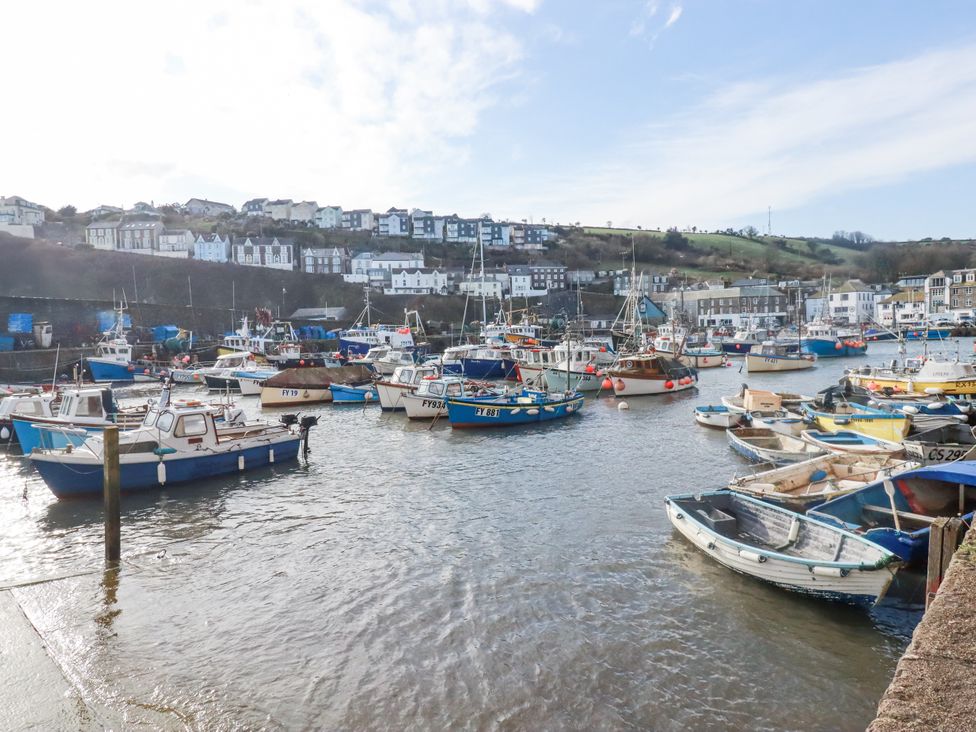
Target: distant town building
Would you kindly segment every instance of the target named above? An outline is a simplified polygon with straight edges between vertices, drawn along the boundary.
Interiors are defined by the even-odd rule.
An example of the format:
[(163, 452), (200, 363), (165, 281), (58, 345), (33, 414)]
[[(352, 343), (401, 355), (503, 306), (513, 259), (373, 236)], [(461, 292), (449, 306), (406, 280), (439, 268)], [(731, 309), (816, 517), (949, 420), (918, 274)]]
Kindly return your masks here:
[(185, 203), (183, 207), (186, 212), (192, 215), (199, 216), (219, 216), (223, 214), (235, 215), (236, 209), (232, 205), (224, 203), (212, 201), (206, 199), (192, 198)]
[(475, 297), (483, 297), (497, 299), (503, 298), (503, 282), (496, 280), (481, 279), (479, 275), (471, 275), (459, 284), (459, 293)]
[(0, 197), (0, 223), (19, 225), (39, 225), (44, 223), (45, 215), (42, 207), (19, 196), (10, 196), (8, 197)]
[(512, 226), (511, 239), (511, 243), (516, 248), (541, 250), (545, 248), (544, 246), (551, 238), (551, 232), (545, 225), (521, 224), (515, 224)]
[(292, 206), (294, 202), (290, 199), (277, 199), (267, 201), (264, 205), (264, 214), (273, 220), (278, 221), (290, 221), (292, 216), (291, 212)]
[(377, 235), (380, 237), (406, 237), (410, 236), (410, 218), (406, 209), (389, 208), (387, 212), (377, 215), (376, 219), (377, 225)]
[(87, 212), (87, 213), (91, 218), (95, 219), (107, 216), (121, 216), (123, 209), (115, 206), (101, 205)]
[(392, 270), (390, 285), (384, 289), (385, 294), (397, 295), (402, 294), (448, 294), (448, 276), (446, 272), (442, 272), (436, 269), (427, 269), (419, 268), (417, 269)]
[(411, 213), (412, 235), (414, 239), (420, 239), (428, 241), (443, 242), (445, 234), (445, 218), (436, 216), (430, 211), (423, 211), (416, 209)]
[(121, 225), (121, 221), (101, 221), (91, 223), (86, 227), (85, 234), (86, 243), (96, 249), (113, 251), (119, 249), (119, 228)]
[(460, 244), (478, 244), (480, 235), (480, 219), (463, 219), (455, 215), (445, 218), (445, 240), (447, 243)]
[(194, 259), (212, 262), (224, 263), (229, 262), (231, 242), (230, 236), (221, 237), (219, 233), (199, 234), (194, 242)]
[(881, 325), (888, 328), (892, 328), (913, 325), (921, 323), (926, 319), (925, 304), (925, 293), (920, 290), (906, 290), (880, 300), (876, 304), (875, 320)]
[(342, 228), (353, 231), (372, 231), (374, 224), (374, 216), (372, 211), (368, 209), (356, 209), (358, 210), (342, 211)]
[(567, 285), (566, 274), (567, 266), (554, 262), (543, 261), (529, 265), (532, 276), (532, 290), (538, 290), (542, 289), (549, 290), (559, 290), (566, 289)]
[(194, 237), (191, 231), (187, 229), (165, 229), (159, 234), (157, 255), (175, 258), (188, 258), (194, 247)]
[(852, 325), (872, 322), (875, 314), (875, 305), (878, 288), (870, 286), (857, 279), (851, 279), (829, 294), (829, 310), (831, 319), (838, 323)]
[(150, 203), (140, 201), (133, 205), (133, 207), (128, 211), (126, 213), (130, 214), (156, 217), (161, 216), (161, 212), (156, 207)]
[(323, 229), (333, 229), (340, 228), (342, 224), (342, 208), (338, 206), (324, 206), (317, 210), (314, 221), (316, 226)]
[(244, 216), (261, 217), (266, 215), (265, 211), (265, 207), (268, 202), (269, 198), (257, 198), (247, 201), (242, 205), (241, 212)]
[(377, 269), (383, 269), (390, 271), (404, 269), (417, 269), (425, 266), (423, 253), (386, 252), (381, 254), (371, 255), (370, 268)]
[(313, 201), (303, 201), (298, 203), (294, 203), (291, 207), (291, 211), (289, 219), (292, 223), (301, 223), (308, 224), (313, 222), (319, 208), (317, 202)]
[(246, 266), (255, 266), (281, 270), (293, 270), (295, 265), (295, 245), (293, 239), (282, 237), (247, 237), (241, 241), (235, 241), (232, 246), (232, 259), (235, 263)]
[(533, 273), (531, 268), (526, 265), (519, 265), (515, 266), (509, 266), (507, 270), (510, 282), (510, 292), (512, 298), (521, 297), (540, 297), (545, 295), (549, 291), (545, 288), (539, 289), (533, 289)]
[(155, 221), (153, 222), (124, 222), (119, 226), (118, 251), (145, 254), (153, 254), (159, 251), (159, 238), (164, 230), (162, 222)]
[(506, 223), (496, 222), (486, 218), (479, 221), (479, 240), (482, 245), (488, 247), (509, 247), (511, 244), (511, 233), (512, 229), (511, 225)]
[(350, 261), (350, 255), (348, 249), (337, 247), (329, 248), (302, 248), (301, 271), (314, 274), (344, 274), (349, 271)]
[(572, 286), (586, 286), (594, 282), (596, 278), (596, 272), (592, 270), (583, 270), (577, 269), (575, 270), (567, 270), (566, 276), (568, 284)]
[(349, 272), (343, 275), (344, 282), (367, 284), (369, 280), (368, 276), (371, 264), (372, 257), (374, 256), (372, 252), (361, 252), (351, 257), (349, 267)]
[(785, 323), (787, 315), (787, 299), (785, 294), (775, 287), (732, 287), (716, 289), (674, 290), (656, 295), (661, 308), (670, 314), (672, 310), (683, 314), (694, 323), (704, 327), (715, 326), (740, 327), (757, 326), (764, 324)]
[[(637, 284), (638, 294), (643, 295), (667, 291), (669, 284), (668, 277), (662, 274), (641, 272), (637, 274)], [(619, 296), (627, 296), (631, 290), (631, 274), (629, 270), (620, 270), (613, 277), (613, 294)]]

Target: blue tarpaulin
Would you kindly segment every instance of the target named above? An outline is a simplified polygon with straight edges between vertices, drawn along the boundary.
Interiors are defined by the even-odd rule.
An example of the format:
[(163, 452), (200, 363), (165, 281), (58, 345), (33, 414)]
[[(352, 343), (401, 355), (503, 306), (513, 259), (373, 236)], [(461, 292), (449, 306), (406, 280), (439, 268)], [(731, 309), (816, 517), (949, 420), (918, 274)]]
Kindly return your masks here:
[(11, 333), (32, 333), (32, 314), (28, 313), (9, 313), (7, 331)]

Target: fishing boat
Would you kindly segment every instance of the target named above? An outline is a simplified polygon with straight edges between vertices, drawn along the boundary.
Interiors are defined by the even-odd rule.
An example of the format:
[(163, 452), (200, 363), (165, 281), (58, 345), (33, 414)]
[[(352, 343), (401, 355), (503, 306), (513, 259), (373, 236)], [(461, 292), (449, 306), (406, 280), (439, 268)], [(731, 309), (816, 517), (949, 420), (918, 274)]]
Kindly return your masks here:
[(414, 391), (423, 381), (436, 379), (441, 373), (436, 366), (421, 366), (411, 365), (397, 367), (389, 379), (380, 379), (376, 381), (376, 389), (381, 407), (384, 411), (396, 411), (405, 409), (402, 398), (404, 394)]
[(852, 533), (749, 496), (729, 491), (670, 496), (665, 499), (668, 516), (673, 526), (687, 539), (706, 554), (727, 568), (792, 591), (852, 604), (874, 604), (884, 596), (898, 567), (896, 557), (890, 552)]
[(230, 355), (239, 352), (246, 352), (259, 355), (263, 361), (276, 352), (280, 345), (294, 340), (296, 335), (289, 322), (274, 320), (269, 309), (255, 309), (255, 333), (251, 330), (247, 315), (242, 316), (241, 326), (236, 330), (225, 335), (218, 347), (217, 352), (218, 356)]
[(258, 364), (255, 354), (248, 352), (234, 352), (219, 357), (212, 367), (205, 368), (201, 370), (204, 382), (210, 392), (222, 392), (239, 393), (241, 390), (239, 381), (241, 373), (248, 375), (260, 375), (265, 379), (277, 372), (266, 365)]
[(812, 368), (816, 365), (817, 356), (807, 353), (789, 353), (787, 346), (770, 341), (764, 341), (763, 343), (752, 347), (750, 351), (745, 356), (746, 371), (750, 373), (794, 371)]
[(749, 352), (753, 346), (759, 345), (763, 342), (768, 339), (770, 333), (766, 330), (759, 330), (752, 328), (745, 328), (734, 331), (733, 337), (723, 340), (720, 344), (721, 349), (729, 356), (743, 356)]
[(581, 392), (548, 392), (527, 388), (523, 388), (515, 393), (503, 395), (452, 397), (446, 399), (449, 420), (453, 428), (511, 426), (537, 423), (566, 418), (579, 413), (585, 403)]
[(653, 340), (653, 347), (655, 351), (674, 359), (683, 365), (698, 369), (720, 367), (725, 365), (726, 359), (724, 351), (709, 344), (694, 346), (689, 345), (689, 337), (686, 329), (671, 323), (665, 323), (658, 327), (657, 335)]
[[(63, 392), (57, 416), (32, 416), (15, 414), (11, 415), (12, 423), (22, 450), (26, 454), (41, 445), (42, 437), (41, 427), (56, 428), (66, 435), (73, 429), (75, 434), (100, 432), (105, 426), (116, 425), (122, 430), (134, 428), (143, 422), (148, 406), (120, 408), (115, 401), (111, 387), (68, 388)], [(78, 440), (69, 440), (51, 432), (52, 445), (59, 447)]]
[(771, 411), (783, 408), (793, 411), (800, 409), (803, 403), (811, 401), (814, 397), (790, 392), (773, 392), (764, 390), (750, 389), (747, 385), (743, 384), (738, 393), (731, 396), (723, 396), (720, 401), (731, 410), (740, 412), (765, 411)]
[(516, 379), (516, 362), (509, 348), (486, 345), (456, 347), (445, 349), (444, 357), (442, 361), (444, 374), (455, 375), (475, 379)]
[(728, 485), (729, 489), (747, 493), (762, 500), (775, 502), (797, 511), (804, 512), (812, 506), (864, 487), (869, 484), (912, 468), (918, 467), (918, 463), (885, 455), (835, 454), (831, 453), (792, 464), (743, 476), (734, 477)]
[(279, 407), (331, 402), (333, 397), (329, 387), (333, 383), (363, 383), (371, 379), (371, 372), (363, 366), (348, 365), (336, 368), (324, 367), (316, 367), (284, 370), (266, 380), (262, 386), (260, 394), (262, 407)]
[(378, 375), (382, 377), (392, 375), (398, 367), (407, 366), (413, 367), (416, 363), (413, 352), (404, 350), (388, 349), (386, 353), (373, 361), (372, 366), (372, 370)]
[(13, 393), (4, 396), (0, 401), (0, 444), (17, 439), (12, 420), (14, 415), (32, 418), (53, 418), (53, 406), (55, 402), (55, 395), (51, 393)]
[(864, 387), (875, 392), (881, 392), (889, 390), (894, 393), (909, 393), (914, 392), (929, 393), (930, 389), (946, 395), (976, 395), (976, 370), (972, 364), (959, 361), (944, 360), (936, 357), (930, 357), (925, 359), (909, 359), (901, 366), (896, 360), (883, 367), (866, 367), (848, 372), (847, 377), (853, 384)]
[(911, 418), (911, 426), (914, 431), (923, 431), (949, 425), (967, 423), (974, 412), (972, 401), (957, 398), (949, 399), (938, 389), (929, 388), (926, 393), (887, 393), (883, 391), (873, 391), (866, 388), (853, 385), (847, 377), (841, 380), (839, 393), (848, 401), (906, 414)]
[(726, 429), (737, 426), (743, 417), (743, 413), (733, 412), (723, 405), (707, 405), (703, 406), (697, 406), (693, 409), (696, 422), (702, 425), (715, 428)]
[(942, 341), (951, 337), (952, 332), (952, 328), (941, 328), (929, 326), (918, 326), (916, 327), (906, 327), (901, 332), (901, 336), (907, 341), (918, 341), (925, 340)]
[(846, 453), (896, 456), (904, 453), (904, 448), (901, 443), (889, 441), (874, 437), (851, 430), (843, 430), (835, 432), (827, 432), (819, 430), (810, 429), (801, 431), (801, 439), (821, 449), (831, 453)]
[(820, 358), (849, 357), (863, 356), (867, 350), (867, 345), (858, 334), (842, 332), (829, 323), (821, 322), (810, 322), (803, 327), (803, 334), (800, 339), (801, 351), (808, 354), (813, 354)]
[(819, 401), (803, 403), (804, 414), (826, 432), (852, 431), (891, 442), (899, 443), (907, 435), (911, 425), (910, 418), (904, 414), (880, 409), (843, 400), (837, 401), (830, 390), (821, 393)]
[(232, 376), (237, 382), (238, 390), (242, 396), (259, 396), (266, 381), (277, 374), (279, 370), (269, 369), (257, 369), (253, 370), (241, 370), (233, 372)]
[(741, 413), (744, 423), (748, 426), (769, 429), (779, 433), (795, 437), (799, 437), (806, 424), (801, 416), (786, 409), (778, 409), (774, 410), (757, 410)]
[(800, 439), (767, 429), (746, 427), (738, 427), (726, 431), (730, 447), (744, 457), (754, 462), (767, 462), (779, 465), (798, 462), (823, 454), (822, 450)]
[(446, 398), (458, 396), (483, 396), (500, 393), (488, 388), (486, 384), (473, 382), (457, 376), (442, 376), (438, 378), (422, 380), (415, 390), (402, 393), (401, 402), (408, 418), (413, 419), (432, 419), (447, 416)]
[(916, 564), (925, 562), (931, 525), (936, 518), (960, 516), (965, 523), (971, 523), (976, 502), (976, 461), (959, 461), (921, 467), (875, 482), (864, 488), (831, 500), (811, 509), (809, 516), (856, 533), (894, 553), (907, 563)]
[(332, 383), (329, 387), (332, 394), (332, 403), (337, 405), (348, 404), (374, 404), (379, 403), (379, 398), (375, 384), (370, 383), (352, 384), (344, 384)]
[(638, 353), (629, 355), (622, 355), (615, 364), (607, 370), (607, 375), (611, 381), (615, 396), (622, 397), (669, 393), (696, 388), (698, 380), (698, 372), (658, 353)]
[(284, 342), (275, 346), (272, 353), (265, 354), (267, 361), (278, 370), (286, 368), (316, 367), (323, 366), (338, 366), (339, 362), (321, 353), (313, 353), (304, 351), (299, 343), (291, 342)]
[(199, 384), (204, 382), (203, 370), (206, 368), (203, 364), (197, 363), (194, 364), (186, 363), (179, 366), (175, 366), (169, 369), (167, 375), (175, 384)]
[(947, 425), (915, 434), (905, 438), (903, 444), (907, 456), (924, 464), (976, 460), (976, 434), (973, 429), (967, 425)]
[[(169, 402), (167, 389), (158, 403), (148, 411), (141, 426), (119, 434), (120, 489), (125, 492), (158, 489), (168, 485), (199, 480), (219, 475), (241, 472), (296, 459), (300, 446), (315, 418), (307, 417), (289, 424), (242, 420), (218, 425), (212, 407), (204, 405), (189, 405)], [(89, 435), (81, 446), (33, 450), (30, 459), (51, 491), (59, 498), (87, 495), (101, 495), (103, 490), (103, 440), (100, 434)]]

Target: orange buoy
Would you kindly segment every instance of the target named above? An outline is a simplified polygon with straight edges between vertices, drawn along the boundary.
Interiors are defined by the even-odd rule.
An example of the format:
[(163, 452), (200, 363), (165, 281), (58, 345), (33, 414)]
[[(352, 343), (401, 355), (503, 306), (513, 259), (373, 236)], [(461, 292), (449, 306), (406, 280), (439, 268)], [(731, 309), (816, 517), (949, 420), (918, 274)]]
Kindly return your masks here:
[(664, 385), (666, 389), (670, 389), (669, 390), (674, 388), (674, 382), (670, 380), (667, 380)]
[(608, 349), (604, 346), (601, 346), (599, 350), (601, 353), (605, 353), (607, 350)]
[(608, 377), (603, 380), (602, 384), (602, 388), (609, 390), (613, 388), (614, 384), (612, 380)]
[(622, 380), (618, 378), (614, 386), (615, 391), (620, 392), (625, 389), (625, 384)]
[(589, 374), (592, 374), (596, 372), (596, 369), (594, 364), (590, 363), (585, 368), (585, 372)]
[(835, 349), (837, 350), (841, 350), (843, 346), (842, 345), (840, 342), (836, 342), (838, 343), (835, 343)]

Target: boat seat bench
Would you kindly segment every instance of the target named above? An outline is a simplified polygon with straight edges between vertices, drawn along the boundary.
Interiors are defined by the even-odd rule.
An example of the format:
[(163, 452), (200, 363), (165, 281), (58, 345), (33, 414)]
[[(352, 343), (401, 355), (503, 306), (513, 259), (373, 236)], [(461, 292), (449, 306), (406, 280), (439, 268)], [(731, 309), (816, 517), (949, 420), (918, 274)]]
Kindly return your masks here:
[[(925, 524), (930, 524), (934, 522), (936, 517), (898, 510), (897, 513), (898, 518)], [(866, 504), (862, 507), (864, 511), (890, 516), (895, 513), (891, 508)]]

